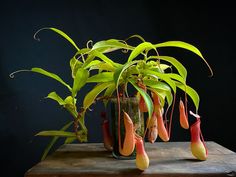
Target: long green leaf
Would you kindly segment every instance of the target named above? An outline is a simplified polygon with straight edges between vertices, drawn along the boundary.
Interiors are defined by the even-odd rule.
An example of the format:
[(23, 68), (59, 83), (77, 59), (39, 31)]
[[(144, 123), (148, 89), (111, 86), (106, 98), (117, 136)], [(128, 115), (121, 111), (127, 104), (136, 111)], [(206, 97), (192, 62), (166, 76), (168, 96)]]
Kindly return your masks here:
[[(44, 160), (48, 154), (50, 150), (59, 138), (60, 137), (57, 136), (53, 137), (45, 149), (41, 158), (41, 160)], [(68, 123), (61, 128), (60, 131), (65, 131), (66, 130), (72, 125), (73, 121), (72, 121)]]
[(39, 73), (43, 75), (47, 76), (56, 80), (65, 86), (71, 91), (72, 90), (70, 86), (66, 83), (57, 75), (53, 73), (47, 71), (41, 68), (35, 68), (37, 67), (31, 69), (32, 73), (33, 72)]
[(183, 79), (184, 78), (179, 75), (174, 73), (165, 73), (166, 76), (174, 80), (176, 80), (182, 83), (183, 84), (185, 84), (185, 80)]
[(50, 92), (46, 98), (49, 98), (58, 102), (58, 104), (62, 106), (66, 104), (66, 102), (55, 92), (51, 92), (51, 94)]
[[(108, 87), (107, 87), (106, 91), (105, 91), (103, 96), (106, 97), (111, 97), (115, 90), (116, 89), (115, 84), (114, 82), (113, 84), (112, 84)], [(107, 106), (108, 101), (106, 98), (103, 102), (105, 107)]]
[(143, 79), (143, 83), (148, 86), (152, 88), (155, 88), (166, 91), (171, 91), (171, 89), (169, 85), (163, 82), (156, 80), (147, 79)]
[(174, 57), (166, 56), (151, 56), (147, 58), (150, 59), (158, 59), (166, 61), (172, 64), (178, 71), (181, 76), (186, 80), (187, 75), (187, 71), (185, 67), (176, 59)]
[(134, 61), (128, 62), (122, 66), (116, 69), (116, 70), (113, 76), (115, 85), (116, 85), (117, 88), (119, 84), (119, 81), (124, 71), (131, 66), (139, 62), (140, 62), (140, 60), (136, 60)]
[(150, 70), (144, 70), (143, 73), (154, 77), (158, 77), (158, 78), (163, 80), (164, 81), (171, 87), (175, 94), (176, 92), (176, 87), (175, 83), (168, 75), (161, 73)]
[(99, 84), (94, 87), (90, 92), (88, 92), (84, 99), (83, 103), (83, 107), (85, 111), (86, 110), (91, 106), (98, 95), (104, 90), (111, 85), (112, 85), (113, 82), (106, 82)]
[(99, 73), (95, 75), (88, 78), (87, 81), (88, 83), (93, 82), (97, 82), (95, 83), (102, 82), (108, 82), (113, 81), (113, 74), (115, 73), (111, 72), (101, 72), (103, 73)]
[(76, 72), (77, 74), (78, 69), (82, 67), (83, 63), (75, 58), (74, 56), (70, 61), (70, 65), (72, 76), (72, 78), (75, 78), (76, 76)]
[(99, 58), (105, 62), (109, 64), (114, 67), (117, 67), (121, 65), (119, 64), (114, 62), (105, 55), (102, 53), (96, 50), (95, 50), (90, 54), (93, 55)]
[(155, 46), (149, 42), (144, 42), (140, 44), (131, 52), (131, 53), (128, 59), (128, 63), (129, 62), (131, 61), (145, 50), (147, 50), (154, 49), (157, 53)]
[(87, 69), (93, 66), (95, 66), (103, 62), (99, 60), (94, 60), (92, 61), (88, 64), (86, 65), (85, 69)]
[(80, 50), (72, 39), (66, 34), (62, 31), (58, 29), (54, 28), (48, 28), (54, 31), (63, 37), (67, 40), (79, 51)]
[(109, 52), (112, 51), (119, 49), (124, 49), (131, 50), (134, 48), (130, 46), (119, 40), (115, 39), (110, 39), (108, 40), (100, 41), (98, 42), (93, 45), (92, 50), (98, 50), (102, 52), (103, 53)]
[(89, 72), (85, 69), (84, 68), (80, 68), (77, 70), (76, 77), (75, 76), (74, 81), (72, 91), (72, 95), (75, 96), (80, 89), (85, 85), (87, 80), (89, 76)]
[(169, 106), (171, 105), (173, 100), (173, 96), (171, 90), (171, 88), (166, 83), (159, 81), (153, 81), (147, 80), (143, 80), (144, 84), (148, 86), (150, 88), (155, 90), (159, 93), (162, 93), (163, 96), (164, 94), (166, 98)]
[(131, 80), (129, 80), (129, 81), (134, 87), (141, 95), (144, 99), (148, 109), (148, 114), (150, 119), (151, 118), (153, 111), (153, 103), (151, 98), (150, 97), (143, 89), (139, 88), (135, 82)]
[(115, 67), (110, 64), (107, 63), (99, 60), (95, 60), (91, 61), (88, 65), (86, 65), (85, 69), (93, 70), (96, 69), (108, 71), (114, 71), (115, 69)]
[(141, 40), (143, 42), (145, 42), (145, 39), (141, 36), (137, 34), (135, 34), (133, 35), (128, 37), (125, 41), (126, 41), (132, 38), (137, 38)]
[(107, 63), (103, 62), (100, 63), (96, 65), (91, 66), (90, 69), (91, 70), (99, 70), (99, 72), (104, 71), (110, 71), (114, 72), (116, 68)]
[(198, 94), (194, 89), (189, 86), (183, 84), (179, 82), (175, 82), (177, 87), (179, 88), (188, 94), (192, 100), (196, 108), (196, 113), (199, 107), (200, 98)]
[(36, 134), (35, 136), (52, 136), (67, 137), (74, 137), (76, 136), (75, 133), (63, 131), (61, 130), (50, 130), (48, 131), (42, 131)]
[(168, 41), (166, 42), (160, 43), (153, 45), (157, 48), (162, 47), (177, 47), (181, 48), (186, 49), (198, 55), (205, 63), (208, 67), (210, 71), (212, 77), (213, 73), (213, 72), (210, 66), (203, 56), (202, 55), (200, 51), (194, 46), (188, 43), (181, 41)]

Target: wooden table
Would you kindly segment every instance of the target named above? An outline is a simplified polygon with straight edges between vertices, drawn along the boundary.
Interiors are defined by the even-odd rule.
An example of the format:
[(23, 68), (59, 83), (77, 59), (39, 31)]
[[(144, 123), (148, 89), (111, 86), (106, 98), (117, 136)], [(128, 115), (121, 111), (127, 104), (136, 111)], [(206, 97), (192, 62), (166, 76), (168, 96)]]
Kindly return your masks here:
[(150, 165), (148, 169), (143, 172), (136, 169), (135, 160), (117, 160), (112, 157), (111, 153), (104, 150), (103, 144), (99, 143), (77, 144), (69, 144), (61, 146), (59, 149), (50, 156), (33, 167), (26, 172), (25, 177), (113, 177), (135, 177), (140, 176), (144, 177), (148, 176), (165, 177), (175, 177), (179, 176), (184, 177), (189, 177), (202, 176), (207, 177), (212, 176), (216, 177), (227, 176), (236, 176), (236, 153), (233, 152), (214, 142), (207, 142), (209, 153), (207, 161), (197, 161), (192, 155), (190, 149), (190, 142), (171, 142), (165, 143), (159, 142), (154, 144), (146, 143), (145, 146), (150, 159)]

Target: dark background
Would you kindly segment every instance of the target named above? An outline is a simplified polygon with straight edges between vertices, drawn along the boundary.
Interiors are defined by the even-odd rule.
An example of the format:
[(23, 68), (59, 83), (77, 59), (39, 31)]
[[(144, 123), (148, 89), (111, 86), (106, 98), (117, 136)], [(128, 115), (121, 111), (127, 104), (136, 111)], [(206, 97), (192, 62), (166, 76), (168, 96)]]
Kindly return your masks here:
[[(169, 52), (183, 63), (188, 70), (188, 83), (197, 90), (201, 98), (199, 114), (202, 115), (202, 131), (206, 140), (214, 141), (236, 152), (235, 132), (235, 96), (234, 84), (236, 75), (235, 70), (235, 31), (232, 24), (235, 22), (233, 5), (226, 1), (195, 1), (191, 2), (187, 1), (137, 1), (113, 1), (109, 0), (83, 1), (55, 1), (37, 0), (35, 1), (2, 1), (0, 8), (0, 33), (1, 37), (0, 48), (0, 145), (1, 175), (6, 177), (15, 176), (22, 176), (31, 167), (39, 161), (44, 148), (50, 139), (46, 138), (33, 137), (36, 133), (42, 130), (49, 130), (58, 129), (71, 118), (63, 109), (59, 108), (55, 102), (43, 99), (48, 93), (55, 90), (61, 95), (67, 96), (64, 87), (52, 80), (33, 73), (21, 73), (10, 79), (8, 74), (19, 69), (29, 69), (36, 66), (58, 74), (67, 82), (71, 83), (70, 75), (69, 60), (75, 52), (74, 48), (66, 41), (51, 31), (44, 31), (39, 34), (41, 42), (34, 41), (33, 34), (42, 27), (56, 27), (67, 33), (80, 47), (84, 46), (89, 39), (95, 41), (111, 38), (124, 39), (133, 34), (140, 34), (148, 41), (155, 43), (171, 40), (180, 40), (188, 42), (198, 47), (211, 66), (214, 71), (214, 77), (210, 78), (206, 65), (195, 55), (188, 51), (180, 49), (160, 49), (162, 53)], [(101, 142), (101, 134), (99, 112), (102, 108), (99, 103), (93, 108), (94, 112), (89, 113), (87, 119), (89, 130), (89, 142)], [(176, 126), (173, 131), (172, 141), (190, 140), (188, 132)], [(89, 87), (82, 89), (80, 96), (84, 96)], [(174, 116), (175, 122), (178, 116)], [(60, 145), (60, 141), (56, 147)]]

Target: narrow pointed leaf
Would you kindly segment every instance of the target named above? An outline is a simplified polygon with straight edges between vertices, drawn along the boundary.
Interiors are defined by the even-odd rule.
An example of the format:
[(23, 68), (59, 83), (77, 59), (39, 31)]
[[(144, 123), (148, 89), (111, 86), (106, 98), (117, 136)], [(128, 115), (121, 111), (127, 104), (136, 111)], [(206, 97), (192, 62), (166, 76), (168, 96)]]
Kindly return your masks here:
[[(111, 97), (114, 92), (116, 88), (114, 83), (112, 84), (108, 87), (107, 87), (106, 91), (105, 91), (103, 96), (106, 97)], [(108, 101), (106, 98), (103, 102), (106, 108)]]
[(137, 60), (129, 62), (118, 68), (116, 70), (113, 76), (114, 78), (114, 82), (117, 88), (119, 84), (119, 81), (124, 71), (131, 66), (139, 62), (140, 62), (140, 60)]
[(72, 39), (66, 34), (62, 31), (58, 29), (54, 28), (48, 28), (54, 31), (63, 37), (67, 40), (79, 51), (80, 50)]
[(79, 68), (76, 74), (76, 78), (75, 76), (73, 86), (72, 93), (74, 97), (80, 89), (84, 86), (89, 76), (89, 72), (85, 69), (83, 68)]
[(187, 71), (185, 67), (176, 59), (174, 57), (166, 56), (151, 56), (147, 58), (150, 59), (158, 59), (166, 61), (172, 64), (177, 70), (182, 77), (186, 80), (187, 76)]
[(160, 44), (155, 44), (156, 49), (157, 48), (162, 47), (177, 47), (181, 48), (186, 49), (198, 55), (205, 63), (208, 67), (210, 71), (212, 77), (213, 73), (213, 72), (210, 66), (203, 56), (202, 55), (200, 51), (194, 46), (188, 43), (181, 41), (166, 41), (168, 42), (158, 43)]
[(83, 104), (83, 106), (84, 110), (88, 109), (93, 103), (97, 96), (104, 90), (111, 85), (112, 85), (113, 82), (106, 82), (99, 84), (94, 87), (90, 92), (88, 92), (84, 99)]
[(132, 38), (137, 38), (141, 40), (143, 42), (145, 42), (145, 39), (141, 36), (137, 34), (133, 35), (127, 38), (126, 41)]
[(110, 39), (108, 40), (100, 41), (94, 44), (93, 48), (91, 49), (94, 50), (98, 50), (102, 52), (103, 53), (116, 50), (119, 49), (126, 49), (130, 50), (134, 47), (132, 47), (119, 40), (115, 39)]
[(82, 67), (83, 63), (75, 58), (74, 56), (70, 61), (70, 65), (72, 74), (72, 78), (75, 78), (76, 76), (76, 72), (77, 74), (78, 69)]
[[(59, 138), (60, 137), (57, 136), (53, 137), (45, 149), (41, 158), (41, 160), (44, 160), (53, 146), (57, 141)], [(63, 126), (60, 130), (63, 131), (67, 130), (72, 124), (74, 122), (72, 121)]]
[(131, 53), (128, 59), (128, 63), (129, 62), (131, 61), (135, 58), (145, 50), (147, 50), (154, 49), (156, 52), (156, 49), (154, 45), (149, 42), (144, 42), (140, 44), (131, 52)]
[(176, 92), (176, 86), (174, 81), (173, 80), (172, 81), (170, 77), (165, 74), (157, 72), (150, 70), (144, 70), (143, 73), (154, 77), (158, 77), (158, 78), (163, 80), (164, 81), (171, 87), (174, 92), (175, 94)]
[(99, 73), (95, 75), (88, 78), (87, 81), (88, 83), (93, 82), (97, 82), (95, 83), (102, 82), (108, 82), (113, 81), (113, 72), (101, 72), (103, 73)]
[(149, 118), (151, 118), (153, 111), (153, 103), (151, 98), (150, 97), (143, 89), (139, 88), (135, 82), (131, 80), (128, 81), (134, 86), (134, 87), (141, 95), (144, 99), (147, 106)]
[(99, 60), (95, 60), (91, 61), (88, 65), (86, 65), (85, 69), (87, 69), (93, 66), (95, 66), (103, 62)]
[(58, 102), (58, 104), (62, 106), (66, 104), (66, 102), (55, 92), (51, 92), (51, 94), (50, 92), (46, 98), (49, 98)]
[(66, 83), (57, 75), (53, 73), (47, 71), (41, 68), (32, 68), (31, 71), (34, 72), (39, 73), (43, 75), (47, 76), (56, 80), (65, 86), (71, 91), (72, 90), (70, 86)]
[(163, 82), (151, 80), (149, 79), (144, 79), (143, 82), (144, 84), (152, 88), (158, 88), (156, 89), (167, 91), (171, 91), (171, 89), (169, 85)]
[(103, 62), (100, 63), (96, 65), (91, 66), (90, 69), (91, 70), (96, 70), (96, 69), (100, 71), (110, 71), (114, 72), (116, 68), (112, 66), (107, 63)]
[(67, 137), (75, 137), (75, 133), (71, 132), (68, 132), (60, 130), (50, 130), (48, 131), (42, 131), (36, 134), (35, 136), (52, 136)]
[(117, 67), (121, 65), (119, 64), (114, 62), (105, 55), (102, 53), (98, 51), (94, 50), (91, 54), (99, 58), (105, 62), (109, 64), (114, 67)]
[(172, 104), (173, 98), (173, 97), (170, 86), (163, 82), (157, 81), (159, 82), (148, 82), (144, 80), (144, 84), (155, 90), (159, 93), (162, 93), (163, 96), (164, 94), (166, 98), (169, 106)]
[(194, 89), (189, 86), (183, 84), (179, 82), (176, 82), (176, 86), (188, 94), (192, 100), (196, 108), (196, 113), (199, 107), (200, 98), (198, 94)]
[(180, 76), (180, 75), (172, 73), (165, 73), (166, 76), (174, 80), (181, 82), (183, 84), (185, 84), (185, 79), (184, 81), (183, 77)]

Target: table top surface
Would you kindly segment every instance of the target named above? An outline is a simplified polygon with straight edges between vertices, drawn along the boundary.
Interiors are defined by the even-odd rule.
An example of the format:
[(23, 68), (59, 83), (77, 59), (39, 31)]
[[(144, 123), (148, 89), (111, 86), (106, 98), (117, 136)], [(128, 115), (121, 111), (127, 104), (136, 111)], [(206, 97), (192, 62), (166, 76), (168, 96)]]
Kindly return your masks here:
[(126, 176), (156, 176), (160, 177), (180, 176), (190, 177), (195, 176), (236, 176), (236, 153), (233, 152), (214, 142), (205, 142), (208, 149), (208, 159), (205, 161), (197, 161), (192, 155), (190, 149), (190, 142), (170, 142), (166, 143), (162, 142), (152, 144), (145, 142), (145, 148), (150, 160), (150, 164), (149, 168), (142, 172), (137, 169), (135, 164), (135, 160), (118, 160), (113, 158), (111, 153), (105, 150), (102, 143), (69, 144), (63, 145), (55, 152), (44, 160), (40, 162), (26, 172), (25, 177), (48, 176), (59, 177), (73, 177), (78, 176), (82, 177), (115, 176), (119, 177)]

